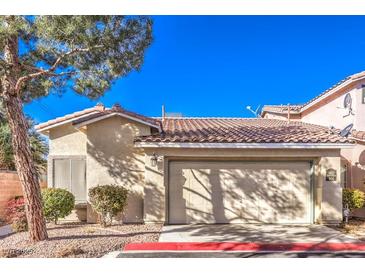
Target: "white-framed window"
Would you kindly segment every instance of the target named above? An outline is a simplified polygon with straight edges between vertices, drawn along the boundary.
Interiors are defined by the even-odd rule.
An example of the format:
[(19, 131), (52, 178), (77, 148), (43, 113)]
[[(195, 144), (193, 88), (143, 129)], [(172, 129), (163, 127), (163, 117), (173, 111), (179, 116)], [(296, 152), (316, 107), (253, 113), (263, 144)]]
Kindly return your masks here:
[(74, 194), (76, 202), (86, 202), (86, 196), (87, 198), (86, 189), (86, 162), (84, 158), (70, 157), (71, 158), (64, 157), (66, 158), (57, 158), (53, 159), (53, 187), (58, 188), (62, 188), (67, 190)]

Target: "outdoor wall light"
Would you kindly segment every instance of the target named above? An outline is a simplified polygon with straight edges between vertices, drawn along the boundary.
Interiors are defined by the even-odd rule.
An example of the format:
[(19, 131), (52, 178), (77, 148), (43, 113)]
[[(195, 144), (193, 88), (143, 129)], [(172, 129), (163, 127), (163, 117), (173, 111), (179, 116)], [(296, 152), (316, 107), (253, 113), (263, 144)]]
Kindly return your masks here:
[(156, 153), (153, 153), (150, 159), (151, 163), (152, 166), (155, 167), (157, 165), (158, 157)]

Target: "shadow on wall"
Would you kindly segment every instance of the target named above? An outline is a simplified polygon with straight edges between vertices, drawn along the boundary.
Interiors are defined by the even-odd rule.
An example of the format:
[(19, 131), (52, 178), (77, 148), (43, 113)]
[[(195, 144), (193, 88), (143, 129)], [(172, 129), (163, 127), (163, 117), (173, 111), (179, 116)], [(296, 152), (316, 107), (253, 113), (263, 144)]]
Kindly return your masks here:
[(88, 165), (88, 187), (99, 185), (112, 184), (116, 184), (121, 185), (129, 190), (128, 203), (122, 218), (126, 222), (141, 222), (143, 217), (143, 193), (144, 171), (144, 153), (142, 149), (135, 148), (133, 145), (133, 140), (139, 129), (131, 124), (127, 123), (121, 123), (121, 119), (109, 119), (110, 121), (102, 123), (105, 127), (101, 130), (97, 127), (88, 129), (88, 142), (87, 149), (89, 158)]
[[(322, 192), (321, 215), (321, 219), (325, 222), (331, 223), (332, 222), (336, 223), (342, 219), (342, 189), (341, 174), (337, 174), (337, 181), (335, 182), (330, 181), (326, 181), (325, 175), (317, 174), (317, 176), (324, 176), (323, 180)], [(333, 166), (332, 165), (327, 158), (323, 158), (320, 163), (322, 167), (325, 167), (325, 173), (328, 168)]]
[[(149, 215), (147, 219), (150, 221), (161, 221), (161, 222), (165, 221), (165, 189), (161, 189), (155, 183), (151, 182), (147, 182), (144, 191), (144, 196), (149, 198), (145, 200), (145, 215)], [(151, 167), (146, 166), (146, 170), (154, 173), (159, 176), (163, 176), (163, 170), (161, 166), (163, 164), (159, 162), (159, 166), (158, 171), (150, 168)]]
[(169, 216), (169, 223), (240, 223), (244, 222), (251, 223), (300, 222), (304, 223), (309, 221), (308, 198), (310, 189), (307, 183), (310, 177), (308, 171), (278, 168), (260, 169), (241, 169), (237, 167), (230, 169), (209, 169), (177, 168), (169, 172), (174, 180), (170, 182), (169, 192), (169, 210), (174, 213)]

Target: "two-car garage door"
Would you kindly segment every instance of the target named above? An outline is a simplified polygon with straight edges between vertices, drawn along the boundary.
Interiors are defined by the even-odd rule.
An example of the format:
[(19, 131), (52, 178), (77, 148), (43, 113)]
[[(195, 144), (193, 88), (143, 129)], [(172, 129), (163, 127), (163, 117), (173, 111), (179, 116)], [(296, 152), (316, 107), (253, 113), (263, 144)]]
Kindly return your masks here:
[(221, 161), (171, 161), (169, 164), (168, 211), (169, 224), (209, 223), (311, 223), (311, 203), (310, 162), (282, 162), (278, 161), (266, 162), (251, 162), (241, 161), (237, 162)]

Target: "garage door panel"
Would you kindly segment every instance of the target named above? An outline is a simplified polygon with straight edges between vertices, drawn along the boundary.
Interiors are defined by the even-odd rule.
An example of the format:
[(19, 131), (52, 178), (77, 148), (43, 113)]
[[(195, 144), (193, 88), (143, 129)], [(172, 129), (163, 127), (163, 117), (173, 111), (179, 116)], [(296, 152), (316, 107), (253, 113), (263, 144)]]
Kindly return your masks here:
[(310, 199), (310, 175), (308, 162), (171, 162), (169, 166), (169, 223), (176, 223), (304, 223), (309, 223)]
[(257, 187), (255, 181), (251, 179), (247, 171), (239, 169), (219, 169), (219, 175), (220, 181), (223, 186), (224, 204), (224, 208), (226, 213), (227, 219), (231, 222), (242, 222), (242, 218), (246, 222), (258, 222), (258, 211), (257, 196), (255, 190)]

